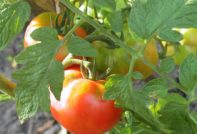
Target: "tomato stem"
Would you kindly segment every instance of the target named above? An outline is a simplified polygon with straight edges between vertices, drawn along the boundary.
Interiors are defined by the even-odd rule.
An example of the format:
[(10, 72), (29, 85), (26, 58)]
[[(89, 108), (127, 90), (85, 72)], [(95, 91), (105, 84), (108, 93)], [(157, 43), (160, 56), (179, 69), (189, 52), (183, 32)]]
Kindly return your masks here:
[(88, 11), (89, 0), (86, 0), (85, 3), (85, 9), (84, 11), (87, 15)]
[[(133, 73), (133, 70), (135, 63), (137, 59), (134, 55), (131, 59), (129, 67), (129, 70), (127, 74), (131, 80)], [(132, 79), (130, 83), (129, 82), (129, 86), (132, 92), (133, 89), (133, 83)]]
[(63, 66), (68, 59), (72, 59), (73, 57), (73, 56), (70, 52), (63, 60), (62, 62)]
[(73, 64), (82, 65), (86, 68), (90, 68), (88, 67), (92, 64), (88, 61), (84, 61), (79, 59), (75, 59), (71, 58), (71, 59), (64, 60), (62, 63), (64, 66), (66, 68)]
[(5, 93), (10, 96), (12, 97), (16, 96), (14, 94), (14, 89), (16, 88), (16, 84), (7, 78), (2, 74), (0, 74), (0, 92), (1, 90), (4, 94)]
[(55, 0), (55, 4), (56, 12), (58, 15), (61, 11), (59, 4), (59, 0)]
[[(66, 68), (67, 68), (71, 65), (75, 64), (80, 65), (80, 69), (81, 69), (83, 73), (83, 67), (85, 67), (85, 68), (88, 72), (88, 79), (94, 79), (94, 74), (90, 68), (90, 66), (92, 63), (88, 61), (86, 61), (83, 57), (83, 60), (79, 59), (74, 59), (73, 55), (71, 53), (69, 54), (68, 54), (64, 60), (63, 59), (62, 63), (65, 69)], [(83, 77), (85, 77), (86, 79), (86, 77), (82, 72)]]
[(120, 47), (114, 44), (116, 43), (114, 42), (109, 38), (103, 35), (89, 35), (91, 36), (87, 36), (85, 39), (90, 42), (96, 41), (100, 40), (98, 41), (102, 41), (104, 42), (109, 46), (107, 47), (111, 49), (118, 48)]
[(158, 45), (160, 46), (161, 50), (159, 53), (159, 57), (162, 59), (166, 57), (167, 49), (167, 48), (169, 44), (167, 42), (165, 46), (164, 45), (161, 40), (156, 37), (155, 38), (155, 39)]

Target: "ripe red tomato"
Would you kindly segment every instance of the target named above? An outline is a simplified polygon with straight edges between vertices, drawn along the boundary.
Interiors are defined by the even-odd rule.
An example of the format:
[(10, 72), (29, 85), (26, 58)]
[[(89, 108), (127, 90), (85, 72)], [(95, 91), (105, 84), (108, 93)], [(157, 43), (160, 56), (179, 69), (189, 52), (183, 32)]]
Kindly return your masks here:
[(80, 75), (79, 76), (80, 71), (74, 70), (68, 70), (64, 71), (70, 73), (65, 73), (64, 87), (61, 93), (60, 101), (57, 101), (52, 93), (50, 93), (51, 107), (51, 112), (54, 118), (63, 126), (67, 129), (75, 134), (102, 134), (107, 131), (111, 129), (120, 119), (121, 114), (122, 110), (119, 108), (115, 108), (114, 103), (114, 101), (110, 100), (103, 100), (102, 96), (105, 90), (103, 83), (102, 85), (103, 82), (98, 81), (94, 81), (86, 79), (80, 78), (79, 79)]
[[(80, 71), (80, 66), (74, 65), (73, 65), (69, 66), (69, 67), (65, 69), (64, 74), (65, 78), (64, 76), (63, 87), (65, 87), (71, 82), (74, 80), (81, 78), (82, 78), (82, 73)], [(58, 107), (61, 107), (60, 102), (56, 100), (56, 99), (52, 92), (50, 90), (50, 94), (51, 108), (50, 106), (51, 111), (54, 116), (56, 120), (60, 120), (57, 118), (59, 118), (59, 114), (56, 109), (58, 109)]]
[(73, 65), (69, 66), (69, 67), (65, 69), (64, 74), (65, 78), (64, 76), (63, 87), (65, 87), (74, 80), (78, 79), (83, 78), (82, 74), (80, 70), (80, 66), (78, 65)]
[[(55, 28), (56, 18), (58, 15), (56, 13), (52, 12), (46, 12), (44, 13), (43, 13), (39, 15), (32, 19), (32, 20), (28, 26), (25, 33), (24, 40), (24, 45), (25, 49), (26, 47), (34, 45), (38, 43), (39, 42), (31, 38), (31, 36), (30, 36), (33, 31), (41, 27), (50, 27)], [(62, 46), (56, 55), (57, 56), (55, 56), (58, 61), (62, 61), (68, 53), (68, 51), (67, 51), (65, 46)], [(80, 26), (77, 30), (76, 28), (75, 34), (80, 37), (83, 38), (85, 38), (87, 35), (86, 31), (81, 27)], [(62, 39), (62, 37), (60, 36), (56, 37), (59, 39)], [(61, 22), (61, 16), (59, 19), (59, 22)]]

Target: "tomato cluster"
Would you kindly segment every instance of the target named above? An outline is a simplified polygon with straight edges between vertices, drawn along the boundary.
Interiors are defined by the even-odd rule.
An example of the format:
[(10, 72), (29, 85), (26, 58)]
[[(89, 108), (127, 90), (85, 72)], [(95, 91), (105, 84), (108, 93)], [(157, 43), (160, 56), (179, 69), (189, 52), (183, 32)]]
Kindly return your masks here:
[[(63, 126), (67, 129), (75, 134), (102, 134), (106, 132), (112, 128), (120, 119), (122, 113), (122, 109), (115, 107), (114, 100), (105, 100), (102, 98), (105, 91), (105, 80), (92, 80), (85, 78), (81, 70), (79, 65), (75, 65), (65, 69), (64, 73), (64, 77), (63, 88), (61, 92), (60, 100), (57, 100), (50, 90), (51, 112), (52, 116)], [(108, 75), (113, 74), (125, 74), (128, 72), (130, 61), (132, 57), (126, 53), (124, 49), (122, 48), (109, 49), (107, 46), (103, 47), (102, 41), (95, 41), (91, 44), (100, 52), (98, 56), (94, 58), (95, 62), (95, 67), (96, 73), (101, 74), (107, 70), (109, 66), (112, 69)], [(24, 48), (34, 45), (39, 42), (31, 38), (31, 33), (36, 29), (43, 27), (49, 27), (56, 28), (56, 26), (64, 21), (62, 16), (55, 13), (50, 12), (46, 12), (39, 15), (32, 20), (28, 26), (25, 33), (24, 42)], [(153, 64), (157, 64), (158, 58), (157, 49), (154, 40), (147, 44), (144, 52), (144, 56), (147, 60)], [(144, 76), (145, 79), (152, 74), (152, 70), (147, 66), (139, 59), (134, 66), (134, 71), (141, 72)], [(61, 62), (69, 53), (65, 43), (59, 50), (55, 56), (55, 59)], [(78, 27), (75, 31), (75, 35), (82, 38), (86, 37), (88, 33), (82, 27)], [(60, 40), (65, 36), (61, 34), (56, 37)], [(87, 58), (90, 62), (93, 61)]]
[(170, 56), (174, 59), (175, 63), (175, 64), (180, 65), (188, 55), (192, 53), (196, 53), (197, 47), (197, 29), (193, 28), (188, 28), (190, 29), (179, 29), (179, 33), (180, 31), (183, 35), (183, 39), (179, 42), (178, 42), (179, 44), (178, 45), (173, 43), (170, 43), (167, 47), (166, 56)]
[[(25, 49), (26, 47), (34, 45), (38, 43), (38, 41), (34, 41), (36, 40), (32, 39), (31, 34), (33, 31), (41, 27), (47, 27), (56, 28), (56, 21), (57, 23), (56, 19), (58, 19), (58, 23), (60, 23), (65, 20), (62, 20), (62, 16), (57, 17), (59, 16), (56, 13), (52, 12), (46, 12), (39, 15), (32, 19), (25, 32), (24, 41), (24, 45)], [(68, 53), (68, 51), (65, 46), (62, 46), (57, 53), (55, 57), (58, 61), (62, 61), (67, 55)], [(81, 27), (79, 27), (75, 30), (75, 34), (80, 37), (83, 38), (87, 36), (87, 34), (85, 30)], [(62, 35), (60, 35), (56, 38), (63, 39)]]
[[(83, 78), (80, 70), (80, 66), (71, 66), (65, 70), (64, 75), (65, 76), (63, 84), (63, 89), (61, 93), (60, 101), (56, 100), (52, 92), (50, 92), (51, 108), (51, 113), (54, 118), (63, 126), (70, 131), (76, 134), (101, 134), (107, 131), (113, 127), (120, 119), (122, 109), (115, 107), (113, 100), (104, 100), (102, 97), (105, 90), (104, 85), (104, 81), (95, 81)], [(26, 30), (24, 40), (24, 48), (34, 45), (39, 43), (30, 37), (31, 33), (35, 30), (41, 27), (49, 27), (56, 28), (55, 24), (57, 19), (59, 19), (56, 13), (48, 12), (41, 14), (36, 17), (31, 21)], [(57, 53), (55, 57), (57, 61), (61, 61), (69, 54), (64, 44)], [(76, 36), (83, 38), (87, 35), (86, 31), (82, 27), (78, 27), (75, 32)], [(61, 39), (62, 37), (60, 34), (57, 38)], [(61, 18), (57, 21), (62, 21)]]

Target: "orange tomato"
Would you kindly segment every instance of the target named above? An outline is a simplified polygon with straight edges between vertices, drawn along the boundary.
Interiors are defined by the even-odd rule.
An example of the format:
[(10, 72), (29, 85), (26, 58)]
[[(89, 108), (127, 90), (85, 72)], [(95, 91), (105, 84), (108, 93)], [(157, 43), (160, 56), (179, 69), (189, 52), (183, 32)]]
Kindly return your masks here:
[[(25, 32), (24, 41), (24, 46), (25, 48), (36, 44), (39, 42), (31, 38), (31, 33), (35, 30), (41, 27), (50, 27), (55, 28), (56, 19), (58, 15), (54, 12), (45, 12), (41, 14), (32, 19)], [(67, 56), (68, 52), (68, 51), (65, 45), (63, 45), (59, 50), (55, 56), (58, 61), (61, 61)], [(86, 31), (81, 27), (80, 27), (76, 29), (75, 34), (80, 37), (83, 38), (85, 38), (87, 35)], [(62, 17), (60, 15), (58, 22), (60, 23), (62, 21)], [(63, 38), (60, 34), (57, 38), (61, 40)]]

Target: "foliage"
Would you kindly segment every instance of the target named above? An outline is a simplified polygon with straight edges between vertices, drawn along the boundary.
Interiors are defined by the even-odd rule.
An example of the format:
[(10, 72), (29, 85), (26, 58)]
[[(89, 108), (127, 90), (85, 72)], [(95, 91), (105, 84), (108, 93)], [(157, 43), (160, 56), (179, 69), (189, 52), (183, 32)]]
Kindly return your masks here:
[[(16, 89), (14, 90), (18, 116), (21, 122), (35, 115), (38, 110), (49, 111), (49, 88), (58, 100), (61, 94), (64, 75), (64, 66), (79, 64), (81, 65), (81, 71), (84, 77), (95, 80), (102, 79), (106, 80), (105, 86), (106, 90), (103, 98), (109, 100), (115, 100), (117, 106), (124, 109), (121, 121), (108, 133), (113, 134), (166, 134), (170, 133), (175, 134), (197, 134), (197, 112), (190, 109), (190, 104), (196, 101), (197, 77), (197, 53), (193, 51), (189, 53), (185, 45), (192, 46), (181, 41), (186, 37), (180, 31), (181, 28), (197, 28), (197, 0), (98, 0), (74, 1), (68, 0), (60, 0), (62, 10), (60, 11), (66, 18), (65, 24), (61, 27), (54, 28), (42, 27), (32, 32), (31, 36), (39, 42), (37, 44), (24, 49), (16, 58), (17, 64), (22, 64), (22, 67), (12, 74), (17, 83)], [(23, 29), (30, 16), (30, 5), (22, 0), (12, 1), (4, 1), (0, 2), (0, 50), (4, 49)], [(156, 40), (160, 57), (158, 64), (154, 65), (150, 63), (144, 55), (144, 51), (147, 45), (152, 40)], [(141, 72), (134, 71), (138, 60), (143, 61), (155, 74), (144, 80)], [(127, 71), (120, 74), (110, 74), (111, 63), (118, 59), (123, 54), (128, 55), (127, 59), (120, 59), (125, 61), (129, 60), (128, 66), (119, 65), (113, 64), (113, 67)], [(93, 27), (93, 31), (84, 39), (75, 36), (74, 32), (76, 28), (84, 25), (87, 27)], [(57, 52), (63, 45), (65, 50), (71, 53), (62, 62), (58, 61), (54, 58)], [(93, 42), (98, 40), (104, 42), (109, 45), (99, 45), (105, 49), (97, 50)], [(95, 69), (95, 64), (102, 68), (104, 64), (108, 66), (102, 74)], [(168, 51), (168, 46), (173, 46), (175, 50), (174, 54), (169, 56)], [(119, 48), (124, 52), (120, 54), (118, 50), (116, 56), (109, 58), (110, 51), (115, 53)], [(183, 57), (175, 48), (183, 49), (188, 52)], [(0, 100), (6, 100), (11, 98), (4, 94), (0, 96)], [(171, 74), (178, 70), (177, 82)], [(98, 61), (94, 58), (99, 55), (104, 59)], [(66, 31), (64, 35), (59, 35), (57, 31)], [(134, 85), (139, 81), (143, 83), (139, 86)], [(58, 39), (59, 36), (64, 36), (63, 40)], [(145, 66), (140, 66), (140, 70), (145, 68)], [(152, 55), (150, 50), (147, 56)], [(105, 52), (101, 50), (110, 50)], [(74, 22), (68, 24), (72, 20)]]
[(7, 4), (3, 2), (0, 3), (0, 39), (0, 50), (1, 50), (6, 47), (6, 46), (12, 39), (16, 37), (16, 35), (20, 33), (23, 29), (30, 16), (30, 7), (27, 2), (19, 1), (21, 2), (16, 2), (12, 4)]

